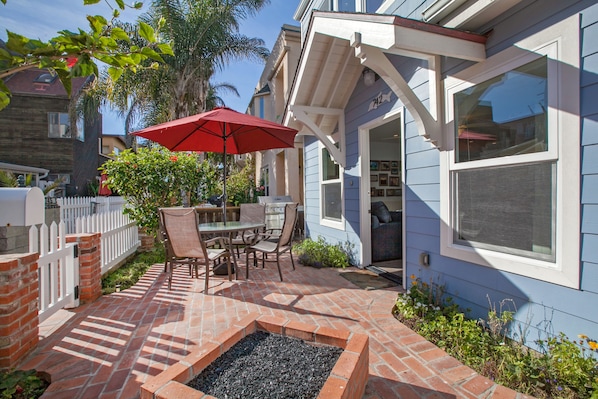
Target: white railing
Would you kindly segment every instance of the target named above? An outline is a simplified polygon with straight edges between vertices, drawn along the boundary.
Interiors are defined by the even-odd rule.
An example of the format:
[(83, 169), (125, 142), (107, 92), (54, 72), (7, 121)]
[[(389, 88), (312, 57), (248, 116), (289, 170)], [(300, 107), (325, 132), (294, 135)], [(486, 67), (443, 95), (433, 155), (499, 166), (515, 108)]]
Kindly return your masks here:
[(76, 219), (94, 214), (116, 211), (122, 212), (126, 201), (121, 197), (114, 196), (104, 197), (98, 197), (69, 197), (57, 198), (56, 202), (60, 207), (60, 220), (65, 222), (67, 234), (71, 234), (76, 232)]
[(138, 236), (138, 230), (135, 222), (130, 220), (128, 216), (123, 214), (122, 211), (112, 211), (114, 212), (102, 213), (76, 218), (76, 233), (93, 233), (97, 232), (101, 233), (101, 264), (102, 276), (135, 252), (140, 244)]
[(38, 303), (40, 324), (61, 308), (77, 307), (79, 303), (77, 290), (79, 283), (79, 260), (75, 256), (75, 244), (65, 242), (65, 225), (62, 221), (58, 226), (53, 222), (49, 229), (44, 223), (39, 230), (34, 225), (29, 230), (29, 252), (39, 252), (38, 268), (39, 278), (39, 299)]

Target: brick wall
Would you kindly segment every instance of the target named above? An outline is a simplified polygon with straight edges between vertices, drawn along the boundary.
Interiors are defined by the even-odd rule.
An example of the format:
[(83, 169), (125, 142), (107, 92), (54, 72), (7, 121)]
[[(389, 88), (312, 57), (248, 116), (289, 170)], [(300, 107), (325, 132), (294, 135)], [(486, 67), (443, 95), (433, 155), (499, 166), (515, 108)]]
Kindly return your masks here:
[(38, 342), (38, 329), (39, 325), (38, 310), (38, 272), (37, 260), (39, 256), (34, 254), (0, 255), (0, 369), (7, 369), (15, 367), (21, 359), (34, 349)]
[(80, 296), (79, 298), (81, 303), (89, 303), (94, 301), (102, 295), (101, 286), (101, 233), (90, 233), (88, 234), (79, 234), (67, 235), (66, 239), (67, 243), (78, 243), (79, 254), (80, 280), (79, 289)]

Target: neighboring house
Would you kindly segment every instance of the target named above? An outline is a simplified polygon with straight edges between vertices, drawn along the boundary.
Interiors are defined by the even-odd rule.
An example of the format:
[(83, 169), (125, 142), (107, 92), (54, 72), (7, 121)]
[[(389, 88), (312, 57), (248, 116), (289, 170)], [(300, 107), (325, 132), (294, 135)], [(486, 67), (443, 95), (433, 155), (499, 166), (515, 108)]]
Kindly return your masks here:
[[(0, 161), (33, 167), (49, 169), (47, 181), (63, 180), (63, 194), (70, 196), (75, 195), (87, 195), (89, 182), (95, 181), (100, 163), (98, 144), (102, 128), (100, 113), (75, 120), (69, 113), (70, 99), (57, 76), (46, 70), (36, 68), (18, 72), (3, 81), (12, 93), (10, 105), (0, 112)], [(75, 78), (72, 82), (72, 97), (75, 97), (91, 78)]]
[[(572, 339), (581, 333), (598, 335), (598, 183), (598, 6), (594, 0), (578, 1), (515, 0), (321, 1), (301, 1), (294, 17), (302, 23), (302, 52), (282, 123), (300, 130), (304, 140), (305, 218), (309, 237), (323, 236), (328, 242), (352, 242), (361, 267), (371, 265), (371, 201), (383, 198), (380, 187), (389, 187), (391, 173), (381, 173), (382, 162), (398, 166), (400, 204), (392, 206), (403, 210), (403, 255), (404, 285), (408, 288), (412, 275), (426, 282), (445, 286), (445, 293), (476, 317), (485, 317), (489, 308), (509, 299), (516, 305), (516, 322), (530, 345), (539, 337), (564, 332)], [(392, 160), (381, 145), (370, 140), (382, 129), (401, 137)]]
[(46, 178), (49, 173), (48, 169), (32, 167), (28, 166), (12, 164), (8, 163), (0, 162), (0, 171), (10, 172), (14, 177), (23, 176), (27, 181), (27, 176), (31, 176), (31, 181), (34, 185), (43, 189), (43, 183), (41, 183), (41, 179)]
[(124, 136), (112, 135), (101, 135), (101, 153), (105, 159), (109, 159), (113, 156), (119, 154), (126, 149), (126, 145), (125, 141)]
[[(261, 118), (281, 123), (286, 103), (297, 66), (301, 49), (300, 27), (283, 25), (266, 64), (249, 107), (248, 113)], [(255, 153), (256, 161), (256, 177), (258, 186), (261, 181), (265, 187), (265, 195), (290, 195), (293, 201), (303, 204), (303, 157), (302, 140), (299, 140), (294, 148), (270, 150)]]

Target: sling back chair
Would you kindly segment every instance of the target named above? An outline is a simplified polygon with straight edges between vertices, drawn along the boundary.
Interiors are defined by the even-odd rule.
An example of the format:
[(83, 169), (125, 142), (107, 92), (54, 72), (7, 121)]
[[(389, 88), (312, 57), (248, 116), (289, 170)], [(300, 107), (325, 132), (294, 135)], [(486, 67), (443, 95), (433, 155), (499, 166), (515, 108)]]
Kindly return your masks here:
[(276, 262), (278, 269), (280, 280), (283, 281), (280, 265), (280, 255), (288, 250), (290, 254), (293, 270), (295, 270), (294, 262), (292, 252), (292, 247), (293, 239), (297, 217), (297, 203), (289, 203), (285, 205), (285, 216), (282, 228), (279, 234), (264, 233), (260, 234), (257, 242), (245, 248), (246, 256), (246, 278), (249, 278), (249, 255), (253, 254), (254, 265), (257, 265), (257, 253), (261, 251), (262, 268), (266, 263), (275, 261), (267, 258), (267, 254), (276, 254)]
[[(260, 223), (265, 226), (265, 221), (266, 217), (264, 204), (252, 203), (244, 203), (240, 205), (240, 222)], [(264, 230), (263, 229), (248, 230), (242, 232), (232, 239), (231, 243), (236, 250), (237, 256), (241, 255), (240, 254), (239, 248), (248, 246), (256, 242), (260, 232)]]
[[(220, 258), (225, 257), (227, 262), (229, 282), (232, 280), (230, 253), (226, 248), (224, 241), (220, 238), (216, 238), (211, 240), (204, 240), (201, 235), (198, 229), (198, 217), (194, 208), (189, 208), (177, 207), (175, 208), (160, 208), (159, 212), (161, 224), (164, 228), (166, 253), (167, 260), (166, 265), (169, 274), (168, 279), (168, 288), (171, 289), (173, 270), (177, 265), (188, 264), (192, 274), (192, 267), (195, 271), (195, 278), (199, 277), (199, 266), (203, 265), (206, 269), (205, 278), (205, 293), (208, 292), (209, 284), (210, 262), (215, 262)], [(221, 248), (207, 248), (210, 245), (219, 240)]]

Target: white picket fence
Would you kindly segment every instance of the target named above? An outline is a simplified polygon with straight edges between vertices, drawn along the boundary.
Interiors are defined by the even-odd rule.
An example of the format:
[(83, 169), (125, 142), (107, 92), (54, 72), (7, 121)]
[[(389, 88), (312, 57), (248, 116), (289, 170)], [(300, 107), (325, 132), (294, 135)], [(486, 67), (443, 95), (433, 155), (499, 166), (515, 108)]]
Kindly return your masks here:
[(39, 252), (38, 266), (39, 280), (39, 298), (38, 305), (40, 322), (44, 321), (61, 308), (70, 308), (79, 306), (78, 292), (79, 278), (79, 259), (75, 255), (75, 244), (65, 242), (65, 223), (61, 221), (58, 227), (54, 221), (49, 228), (44, 224), (38, 229), (34, 224), (29, 231), (29, 252)]
[(61, 209), (61, 222), (57, 225), (54, 221), (49, 228), (46, 224), (42, 224), (39, 229), (34, 225), (29, 229), (29, 251), (39, 253), (38, 265), (39, 285), (39, 322), (43, 322), (60, 309), (65, 308), (73, 308), (79, 306), (79, 259), (76, 255), (76, 243), (66, 243), (66, 235), (76, 233), (101, 233), (101, 271), (102, 275), (111, 270), (136, 251), (140, 244), (136, 223), (123, 214), (124, 200), (120, 197), (76, 197), (74, 198), (60, 198), (56, 200)]
[(79, 218), (99, 213), (118, 211), (122, 212), (126, 201), (121, 197), (113, 196), (105, 197), (99, 196), (97, 197), (69, 197), (57, 198), (56, 202), (60, 207), (60, 220), (65, 222), (67, 234), (76, 233), (76, 220)]
[(136, 251), (140, 244), (138, 236), (138, 230), (135, 222), (131, 221), (129, 217), (120, 210), (116, 211), (101, 213), (76, 218), (76, 233), (93, 233), (97, 232), (101, 233), (101, 263), (102, 275), (106, 273)]

